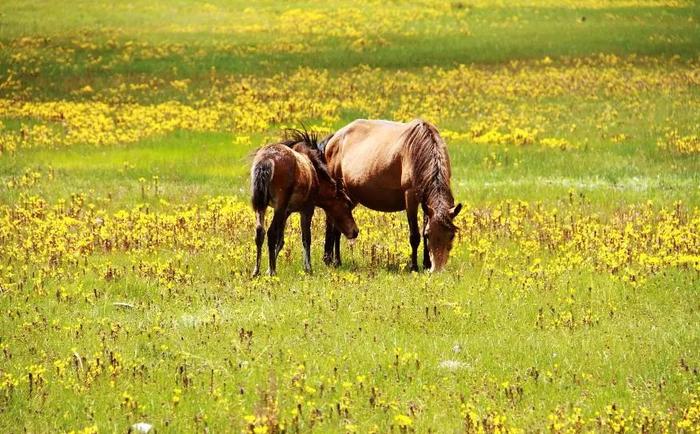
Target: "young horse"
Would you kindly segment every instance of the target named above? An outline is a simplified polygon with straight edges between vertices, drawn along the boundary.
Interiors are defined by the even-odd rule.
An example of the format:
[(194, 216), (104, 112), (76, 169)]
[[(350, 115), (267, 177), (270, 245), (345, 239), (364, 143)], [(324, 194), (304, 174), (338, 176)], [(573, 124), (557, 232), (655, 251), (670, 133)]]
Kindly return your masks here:
[(267, 232), (268, 238), (269, 264), (268, 275), (276, 274), (276, 259), (284, 244), (284, 230), (288, 216), (293, 212), (299, 212), (301, 216), (301, 226), (304, 268), (305, 272), (311, 272), (310, 250), (311, 236), (311, 223), (315, 206), (321, 207), (326, 213), (327, 219), (349, 239), (355, 239), (359, 232), (352, 215), (352, 203), (341, 185), (336, 183), (328, 172), (323, 155), (318, 148), (316, 136), (305, 131), (293, 130), (285, 141), (260, 148), (255, 154), (251, 170), (252, 203), (256, 216), (256, 245), (257, 249), (256, 262), (253, 275), (259, 274), (262, 245), (265, 237), (264, 224), (266, 210), (269, 204), (274, 208), (273, 219)]
[[(461, 204), (455, 205), (450, 186), (450, 163), (445, 143), (434, 126), (421, 120), (415, 120), (409, 123), (374, 120), (356, 120), (322, 141), (320, 148), (324, 151), (330, 172), (334, 179), (342, 180), (354, 204), (361, 204), (373, 210), (392, 212), (406, 210), (410, 230), (411, 258), (411, 270), (418, 270), (417, 251), (420, 241), (417, 211), (419, 204), (423, 210), (424, 268), (433, 271), (441, 270), (446, 264), (456, 231), (453, 221), (462, 208)], [(327, 220), (324, 260), (327, 264), (340, 264), (340, 237), (332, 221)]]

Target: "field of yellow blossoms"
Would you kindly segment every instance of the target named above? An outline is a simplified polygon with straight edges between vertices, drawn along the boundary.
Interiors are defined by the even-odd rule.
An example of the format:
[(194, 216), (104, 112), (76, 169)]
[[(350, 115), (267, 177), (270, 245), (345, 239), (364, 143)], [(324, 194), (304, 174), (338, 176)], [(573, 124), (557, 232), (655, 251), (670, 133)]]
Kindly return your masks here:
[[(353, 1), (173, 1), (100, 3), (76, 0), (70, 8), (33, 0), (0, 3), (0, 432), (241, 432), (245, 433), (352, 432), (581, 433), (585, 432), (700, 433), (700, 11), (696, 2), (677, 0)], [(419, 117), (435, 123), (448, 144), (452, 165), (452, 189), (465, 208), (456, 221), (459, 230), (446, 272), (434, 275), (407, 272), (410, 249), (405, 215), (355, 209), (360, 236), (354, 247), (342, 242), (344, 264), (336, 269), (322, 264), (323, 212), (317, 212), (313, 224), (312, 275), (303, 274), (298, 215), (290, 219), (276, 277), (252, 278), (254, 225), (248, 190), (250, 155), (256, 147), (279, 138), (283, 129), (304, 125), (324, 135), (357, 118), (412, 119)]]

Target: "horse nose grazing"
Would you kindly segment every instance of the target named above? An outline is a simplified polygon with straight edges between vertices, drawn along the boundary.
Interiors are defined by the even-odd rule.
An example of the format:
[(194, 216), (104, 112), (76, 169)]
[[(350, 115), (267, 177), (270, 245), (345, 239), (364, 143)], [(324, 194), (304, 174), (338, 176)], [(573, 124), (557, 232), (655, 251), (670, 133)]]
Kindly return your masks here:
[(358, 237), (359, 233), (359, 229), (353, 229), (352, 234), (351, 234), (353, 239)]

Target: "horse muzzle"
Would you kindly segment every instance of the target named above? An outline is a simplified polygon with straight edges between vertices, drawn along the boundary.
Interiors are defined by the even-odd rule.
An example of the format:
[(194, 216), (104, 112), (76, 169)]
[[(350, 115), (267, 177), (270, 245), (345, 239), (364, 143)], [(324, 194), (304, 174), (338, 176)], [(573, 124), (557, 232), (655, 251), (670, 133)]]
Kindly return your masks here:
[(346, 234), (347, 240), (348, 238), (349, 245), (353, 246), (356, 243), (358, 235), (359, 235), (359, 230), (356, 228), (349, 233), (351, 234)]
[(428, 271), (431, 273), (435, 273), (440, 272), (444, 270), (447, 263), (448, 258), (440, 255), (435, 255), (430, 252), (431, 267)]

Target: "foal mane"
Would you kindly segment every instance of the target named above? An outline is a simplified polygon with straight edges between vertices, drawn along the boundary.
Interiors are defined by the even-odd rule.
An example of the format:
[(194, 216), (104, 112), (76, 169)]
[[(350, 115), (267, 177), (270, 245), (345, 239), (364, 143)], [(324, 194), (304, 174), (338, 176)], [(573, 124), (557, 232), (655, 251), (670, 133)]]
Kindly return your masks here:
[(445, 149), (446, 145), (435, 127), (431, 124), (418, 119), (404, 134), (404, 143), (408, 146), (412, 161), (414, 183), (418, 188), (418, 196), (421, 203), (429, 204), (440, 208), (435, 210), (440, 223), (449, 228), (456, 229), (456, 227), (447, 213), (441, 211), (446, 208), (451, 208), (454, 204), (454, 199), (449, 184), (449, 158)]
[(304, 144), (309, 148), (315, 150), (319, 149), (318, 145), (318, 141), (319, 137), (317, 132), (313, 131), (309, 131), (304, 127), (301, 129), (286, 129), (284, 133), (284, 139), (280, 143), (292, 148), (295, 145), (300, 142)]
[(291, 148), (300, 143), (304, 144), (308, 151), (306, 154), (310, 159), (315, 170), (320, 178), (337, 186), (336, 182), (330, 174), (326, 163), (325, 156), (319, 147), (319, 137), (317, 132), (307, 130), (304, 126), (303, 129), (289, 129), (285, 130), (284, 139), (279, 143)]

